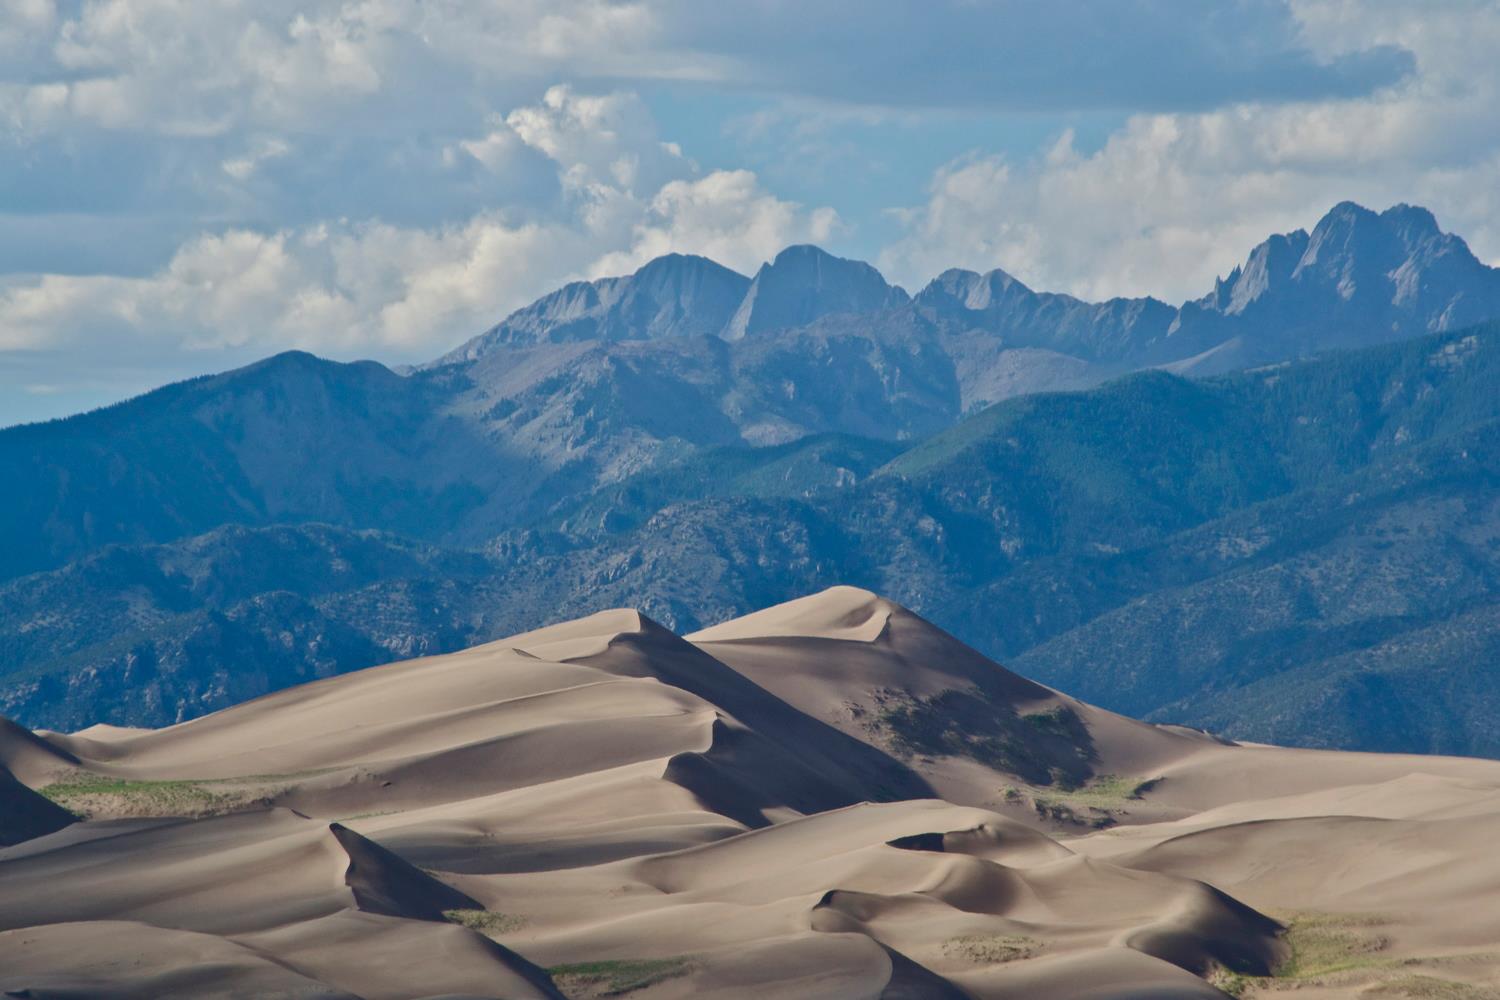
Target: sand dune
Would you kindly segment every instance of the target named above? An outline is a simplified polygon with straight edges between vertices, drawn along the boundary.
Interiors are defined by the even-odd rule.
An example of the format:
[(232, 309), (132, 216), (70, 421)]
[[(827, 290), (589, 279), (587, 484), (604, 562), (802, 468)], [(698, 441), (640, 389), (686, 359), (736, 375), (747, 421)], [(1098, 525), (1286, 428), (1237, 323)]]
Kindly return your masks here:
[(1500, 916), (1485, 905), (1500, 885), (1491, 847), (1500, 831), (1500, 762), (1237, 747), (1190, 730), (1142, 724), (1084, 704), (1004, 670), (899, 606), (854, 588), (838, 588), (680, 638), (633, 611), (610, 611), (449, 655), (398, 663), (305, 685), (157, 732), (98, 726), (67, 736), (0, 725), (0, 887), (0, 988), (36, 997), (959, 997), (1156, 998), (1255, 995), (1294, 985), (1308, 996), (1485, 997), (1500, 972)]

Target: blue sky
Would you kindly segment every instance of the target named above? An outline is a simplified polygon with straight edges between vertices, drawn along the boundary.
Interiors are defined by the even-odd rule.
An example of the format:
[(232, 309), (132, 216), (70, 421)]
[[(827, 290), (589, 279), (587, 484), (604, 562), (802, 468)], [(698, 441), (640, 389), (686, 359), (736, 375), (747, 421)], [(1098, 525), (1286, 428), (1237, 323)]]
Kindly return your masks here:
[(1413, 4), (1382, 0), (1022, 2), (739, 2), (560, 0), (0, 0), (0, 424), (58, 416), (288, 348), (396, 363), (429, 359), (565, 280), (628, 271), (664, 251), (701, 252), (748, 272), (787, 243), (809, 241), (874, 262), (894, 281), (916, 287), (947, 266), (1003, 267), (1034, 286), (1092, 297), (1150, 293), (1173, 301), (1201, 294), (1266, 234), (1312, 224), (1336, 200), (1424, 203), (1489, 262), (1500, 260), (1500, 0)]

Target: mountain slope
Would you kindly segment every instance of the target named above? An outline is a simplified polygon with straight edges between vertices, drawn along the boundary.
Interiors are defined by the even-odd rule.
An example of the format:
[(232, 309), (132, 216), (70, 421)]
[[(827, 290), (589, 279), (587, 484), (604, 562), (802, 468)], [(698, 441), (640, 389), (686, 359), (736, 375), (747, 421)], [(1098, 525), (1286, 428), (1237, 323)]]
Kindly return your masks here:
[(900, 307), (909, 301), (904, 291), (888, 285), (878, 271), (866, 263), (836, 257), (814, 246), (802, 245), (786, 248), (757, 272), (742, 301), (722, 332), (725, 339), (738, 340), (750, 335), (805, 326), (826, 316), (840, 314), (869, 314)]
[[(221, 706), (263, 687), (496, 637), (549, 614), (583, 614), (632, 601), (674, 627), (697, 628), (841, 579), (894, 593), (981, 649), (1009, 658), (1039, 679), (1134, 713), (1299, 743), (1330, 739), (1314, 718), (1254, 695), (1275, 676), (1314, 677), (1317, 665), (1378, 661), (1387, 673), (1429, 663), (1481, 705), (1487, 646), (1476, 626), (1497, 593), (1492, 554), (1500, 329), (1493, 326), (1254, 372), (1195, 381), (1149, 372), (1089, 392), (1013, 399), (913, 447), (830, 438), (765, 449), (708, 450), (560, 506), (554, 523), (504, 534), (482, 552), (463, 553), (312, 526), (215, 533), (191, 543), (121, 551), (0, 589), (0, 623), (10, 655), (0, 692), (9, 711), (30, 722), (75, 726), (96, 711), (117, 722), (160, 724)], [(1402, 727), (1386, 724), (1378, 686), (1351, 698), (1326, 726), (1346, 746), (1498, 753), (1479, 713), (1461, 712), (1441, 733), (1423, 711)], [(134, 682), (151, 696), (123, 701), (113, 693)], [(267, 672), (235, 670), (251, 649)], [(1443, 659), (1415, 639), (1442, 634)]]
[(474, 362), (401, 376), (372, 363), (344, 365), (290, 353), (230, 373), (172, 386), (109, 409), (61, 421), (0, 431), (0, 472), (19, 485), (0, 501), (0, 579), (56, 567), (109, 544), (170, 541), (228, 524), (323, 522), (351, 528), (384, 530), (446, 543), (471, 544), (546, 515), (553, 506), (647, 468), (706, 448), (783, 443), (828, 432), (911, 440), (949, 426), (958, 415), (959, 393), (952, 365), (927, 327), (900, 321), (850, 324), (831, 317), (810, 326), (730, 343), (715, 338), (670, 337), (657, 341), (573, 342), (494, 350)]
[(1197, 367), (1220, 371), (1332, 349), (1364, 345), (1466, 327), (1500, 315), (1500, 271), (1482, 264), (1459, 237), (1441, 231), (1428, 210), (1402, 204), (1378, 214), (1349, 201), (1336, 206), (1312, 229), (1274, 237), (1257, 247), (1244, 265), (1219, 282), (1207, 297), (1184, 305), (1166, 336), (1157, 341), (1156, 356), (1161, 361), (1188, 358), (1223, 347)]
[[(1261, 740), (1296, 732), (1299, 743), (1500, 755), (1500, 746), (1481, 719), (1492, 653), (1471, 625), (1500, 605), (1500, 569), (1492, 543), (1500, 524), (1495, 498), (1500, 479), (1500, 425), (1493, 423), (1376, 464), (1366, 471), (1249, 508), (1135, 552), (1079, 565), (1050, 567), (1047, 576), (1087, 573), (1096, 606), (1080, 622), (1014, 658), (1021, 668), (1056, 685), (1078, 680), (1094, 698), (1127, 710), (1216, 728), (1231, 736)], [(1427, 674), (1434, 705), (1381, 689), (1382, 678), (1420, 669)], [(1345, 703), (1334, 694), (1356, 663), (1367, 691)], [(1452, 683), (1473, 692), (1470, 708), (1451, 698), (1442, 714), (1436, 702), (1440, 685)], [(1294, 676), (1323, 691), (1299, 707), (1290, 687)], [(1387, 715), (1399, 705), (1422, 719), (1398, 726)], [(1255, 701), (1274, 689), (1283, 694), (1274, 710)], [(1452, 656), (1458, 635), (1469, 645), (1466, 656)], [(1020, 582), (985, 596), (999, 601)]]
[(470, 429), (444, 418), (441, 386), (403, 378), (374, 363), (336, 364), (294, 351), (229, 373), (176, 384), (119, 405), (69, 419), (0, 431), (0, 475), (17, 486), (0, 497), (1, 573), (7, 577), (54, 566), (109, 543), (165, 541), (228, 523), (258, 524), (315, 520), (358, 527), (370, 521), (414, 535), (431, 536), (438, 525), (460, 520), (502, 482), (504, 468), (466, 469), (466, 459), (486, 448)]
[(869, 266), (805, 246), (788, 248), (750, 280), (702, 258), (668, 255), (627, 276), (571, 285), (519, 311), (436, 366), (401, 376), (371, 363), (338, 365), (293, 352), (226, 374), (172, 386), (98, 413), (0, 432), (0, 473), (17, 485), (0, 504), (0, 579), (56, 567), (108, 544), (170, 541), (228, 524), (322, 522), (466, 545), (551, 516), (558, 504), (703, 448), (779, 444), (821, 432), (910, 441), (932, 434), (997, 400), (1042, 390), (1083, 388), (1144, 365), (1168, 364), (1197, 374), (1444, 329), (1500, 313), (1500, 273), (1482, 264), (1425, 211), (1400, 205), (1379, 215), (1346, 203), (1333, 209), (1310, 233), (1272, 238), (1211, 295), (1176, 312), (1151, 299), (1091, 303), (1030, 291), (1003, 273), (946, 272), (912, 301)]
[[(545, 577), (557, 573), (609, 602), (633, 595), (664, 618), (692, 628), (774, 595), (843, 578), (892, 592), (987, 651), (1011, 658), (1029, 674), (1061, 687), (1088, 691), (1093, 701), (1162, 719), (1214, 725), (1251, 738), (1300, 742), (1325, 740), (1312, 713), (1264, 715), (1234, 701), (1233, 691), (1288, 669), (1315, 675), (1313, 664), (1379, 645), (1491, 604), (1499, 592), (1492, 555), (1500, 330), (1493, 327), (1198, 383), (1163, 375), (1137, 376), (1086, 394), (1024, 399), (1004, 404), (904, 453), (877, 474), (843, 490), (772, 508), (734, 500), (672, 506), (616, 540), (546, 558), (524, 586), (548, 593)], [(1388, 727), (1377, 710), (1338, 715), (1341, 746), (1500, 753), (1476, 711), (1441, 731), (1430, 712), (1419, 725)], [(1470, 655), (1420, 660), (1469, 685), (1485, 683), (1486, 647), (1471, 627), (1450, 640), (1472, 643)], [(1199, 715), (1196, 707), (1209, 692), (1223, 692), (1214, 716)], [(1396, 670), (1416, 652), (1408, 643), (1400, 655), (1383, 654)]]
[(1088, 303), (1066, 295), (1034, 292), (1013, 277), (998, 269), (982, 274), (954, 268), (938, 276), (914, 298), (915, 305), (943, 317), (965, 331), (981, 331), (998, 335), (1007, 346), (1042, 348), (1096, 361), (1119, 362), (1139, 353), (1140, 346), (1163, 335), (1174, 320), (1174, 309), (1155, 299), (1115, 299), (1101, 303)]
[(629, 276), (571, 283), (507, 317), (503, 322), (434, 362), (432, 366), (475, 361), (501, 345), (570, 341), (657, 339), (665, 337), (716, 335), (723, 329), (743, 299), (750, 284), (749, 279), (706, 258), (671, 253), (650, 262)]
[[(789, 499), (863, 478), (898, 451), (897, 445), (860, 439), (816, 437), (774, 448), (714, 450), (576, 498), (558, 513), (561, 530), (511, 532), (480, 551), (450, 549), (385, 534), (322, 525), (226, 527), (170, 544), (109, 547), (55, 571), (0, 584), (0, 616), (6, 640), (0, 644), (0, 713), (57, 728), (75, 728), (99, 717), (127, 725), (161, 725), (189, 718), (289, 684), (403, 657), (448, 651), (522, 627), (556, 584), (544, 575), (525, 583), (523, 569), (545, 565), (548, 556), (576, 549), (583, 539), (605, 539), (647, 520), (686, 492)], [(758, 590), (769, 602), (780, 591)]]

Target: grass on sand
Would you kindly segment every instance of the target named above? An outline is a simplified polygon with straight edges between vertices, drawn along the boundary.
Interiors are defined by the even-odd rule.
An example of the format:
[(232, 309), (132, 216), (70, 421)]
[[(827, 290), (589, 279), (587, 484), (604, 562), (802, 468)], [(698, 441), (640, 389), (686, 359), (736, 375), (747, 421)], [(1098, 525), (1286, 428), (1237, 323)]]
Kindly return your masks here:
[(967, 935), (948, 939), (943, 945), (943, 953), (951, 957), (962, 958), (974, 963), (987, 965), (1004, 963), (1029, 958), (1037, 952), (1040, 944), (1032, 938), (1016, 935)]
[(489, 936), (497, 936), (513, 933), (526, 927), (528, 923), (526, 918), (518, 915), (471, 909), (453, 909), (444, 911), (444, 915), (448, 920)]
[(693, 967), (689, 959), (682, 957), (655, 959), (598, 961), (555, 966), (548, 970), (557, 986), (570, 997), (583, 998), (620, 996), (691, 972)]
[(82, 819), (129, 817), (184, 817), (199, 818), (224, 814), (268, 803), (271, 797), (285, 790), (297, 778), (310, 776), (320, 772), (280, 775), (253, 775), (231, 778), (191, 780), (134, 780), (101, 775), (79, 770), (38, 789), (39, 793)]
[(1367, 983), (1358, 995), (1396, 1000), (1500, 1000), (1500, 991), (1409, 971), (1411, 967), (1428, 961), (1417, 958), (1398, 958), (1388, 953), (1389, 939), (1378, 930), (1391, 922), (1379, 914), (1339, 914), (1303, 912), (1280, 916), (1287, 926), (1284, 939), (1290, 952), (1272, 977), (1251, 977), (1221, 969), (1208, 976), (1209, 982), (1232, 997), (1253, 997), (1268, 992), (1342, 981), (1352, 975)]
[(1039, 816), (1059, 823), (1074, 824), (1097, 828), (1109, 826), (1116, 822), (1113, 815), (1127, 810), (1130, 804), (1140, 800), (1162, 780), (1158, 778), (1144, 780), (1107, 774), (1094, 777), (1080, 786), (1069, 786), (1065, 781), (1042, 787), (1030, 786), (1006, 786), (1001, 793), (1006, 802), (1029, 801)]

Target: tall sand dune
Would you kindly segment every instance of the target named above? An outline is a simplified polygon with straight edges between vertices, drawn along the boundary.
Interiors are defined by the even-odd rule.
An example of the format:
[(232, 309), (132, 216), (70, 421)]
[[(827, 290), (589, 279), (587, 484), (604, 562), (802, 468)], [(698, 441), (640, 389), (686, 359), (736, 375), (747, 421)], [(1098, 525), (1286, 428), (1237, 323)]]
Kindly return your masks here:
[(396, 663), (300, 686), (160, 731), (97, 726), (69, 735), (0, 728), (0, 990), (27, 997), (483, 997), (1172, 998), (1275, 995), (1294, 986), (1304, 996), (1490, 998), (1500, 977), (1500, 866), (1491, 857), (1500, 827), (1500, 762), (1241, 747), (1192, 730), (1126, 720), (1009, 672), (898, 605), (856, 588), (837, 588), (680, 638), (634, 611), (610, 611), (447, 655)]

